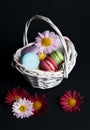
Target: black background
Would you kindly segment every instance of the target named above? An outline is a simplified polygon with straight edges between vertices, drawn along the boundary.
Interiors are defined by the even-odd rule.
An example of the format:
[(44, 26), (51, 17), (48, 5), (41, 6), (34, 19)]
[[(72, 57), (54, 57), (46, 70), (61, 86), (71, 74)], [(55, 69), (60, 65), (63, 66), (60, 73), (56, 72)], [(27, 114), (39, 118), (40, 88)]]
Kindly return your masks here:
[[(7, 129), (10, 130), (26, 130), (24, 129), (31, 130), (29, 129), (36, 130), (42, 130), (40, 129), (47, 130), (45, 129), (58, 130), (90, 130), (90, 83), (89, 85), (90, 79), (90, 53), (90, 12), (89, 1), (85, 0), (86, 1), (78, 0), (41, 0), (4, 0), (0, 2), (0, 129), (3, 130)], [(61, 84), (54, 88), (47, 90), (41, 90), (32, 88), (18, 71), (11, 67), (11, 63), (14, 52), (19, 48), (23, 46), (22, 38), (25, 24), (27, 20), (35, 14), (43, 15), (50, 18), (58, 27), (61, 31), (63, 35), (67, 36), (71, 39), (75, 46), (78, 53), (77, 64), (73, 70), (70, 74), (68, 79), (64, 79)], [(47, 112), (43, 114), (43, 116), (39, 118), (33, 117), (26, 119), (21, 120), (14, 117), (7, 107), (4, 101), (5, 96), (9, 90), (16, 86), (20, 86), (28, 90), (31, 94), (38, 93), (42, 94), (45, 93), (49, 103), (50, 107)], [(82, 106), (81, 112), (77, 113), (69, 113), (65, 112), (60, 108), (59, 103), (59, 97), (63, 94), (69, 89), (74, 90), (80, 91), (84, 98), (84, 102)], [(35, 32), (43, 29), (45, 24), (40, 22), (40, 24), (32, 23), (29, 34), (29, 42), (33, 41), (35, 36)], [(48, 26), (47, 24), (47, 28), (49, 28)]]

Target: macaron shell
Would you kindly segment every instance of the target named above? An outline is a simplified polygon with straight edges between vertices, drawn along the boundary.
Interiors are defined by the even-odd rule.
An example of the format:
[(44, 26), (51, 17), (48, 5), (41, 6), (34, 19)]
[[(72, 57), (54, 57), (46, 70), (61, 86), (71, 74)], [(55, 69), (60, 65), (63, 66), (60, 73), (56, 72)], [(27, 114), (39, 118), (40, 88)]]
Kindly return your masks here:
[(64, 61), (64, 57), (62, 53), (60, 51), (56, 50), (55, 52), (59, 58), (62, 62)]
[(32, 69), (34, 69), (38, 68), (40, 62), (38, 56), (34, 53), (29, 53), (31, 52), (27, 53), (26, 54), (22, 56), (21, 61), (23, 65)]
[(51, 56), (58, 65), (59, 65), (64, 61), (64, 57), (60, 51), (57, 50), (50, 54), (50, 58)]
[(39, 57), (40, 61), (41, 61), (45, 59), (47, 55), (44, 53), (40, 53)]
[(24, 48), (21, 52), (21, 55), (23, 55), (27, 53), (32, 52), (38, 54), (38, 48), (34, 45)]
[(47, 56), (45, 60), (47, 60), (51, 63), (52, 63), (55, 68), (55, 70), (58, 70), (58, 65), (57, 64), (51, 57)]

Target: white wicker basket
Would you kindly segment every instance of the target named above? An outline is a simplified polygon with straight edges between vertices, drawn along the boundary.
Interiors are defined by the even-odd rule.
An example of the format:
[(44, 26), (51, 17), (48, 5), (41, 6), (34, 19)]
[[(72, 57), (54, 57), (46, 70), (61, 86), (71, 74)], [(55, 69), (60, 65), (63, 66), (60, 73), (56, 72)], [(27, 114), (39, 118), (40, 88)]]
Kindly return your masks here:
[[(14, 67), (21, 73), (22, 73), (29, 82), (34, 88), (47, 89), (52, 88), (58, 85), (63, 79), (64, 78), (68, 78), (69, 73), (70, 73), (74, 66), (75, 66), (76, 62), (77, 53), (73, 44), (68, 37), (64, 37), (61, 33), (60, 31), (54, 24), (51, 20), (46, 17), (40, 15), (36, 15), (34, 16), (28, 21), (27, 22), (25, 26), (25, 29), (23, 37), (23, 45), (25, 46), (17, 50), (13, 57), (13, 61), (12, 63), (13, 67)], [(27, 68), (21, 64), (19, 63), (19, 59), (21, 56), (21, 54), (22, 50), (33, 45), (34, 43), (35, 42), (31, 43), (28, 43), (28, 40), (27, 35), (30, 24), (32, 20), (34, 20), (35, 19), (44, 20), (46, 22), (55, 30), (58, 35), (59, 35), (62, 46), (62, 48), (64, 55), (65, 62), (63, 64), (61, 69), (57, 72), (51, 72), (39, 70)]]

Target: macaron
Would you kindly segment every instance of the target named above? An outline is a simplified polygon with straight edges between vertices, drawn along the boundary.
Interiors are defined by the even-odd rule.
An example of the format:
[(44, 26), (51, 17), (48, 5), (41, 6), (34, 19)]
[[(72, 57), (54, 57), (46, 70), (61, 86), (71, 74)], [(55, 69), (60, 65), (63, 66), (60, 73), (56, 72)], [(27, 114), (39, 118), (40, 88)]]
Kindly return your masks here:
[(58, 50), (54, 51), (54, 52), (50, 54), (50, 56), (57, 64), (58, 65), (59, 65), (64, 62), (64, 57), (62, 53)]
[(58, 69), (58, 65), (56, 63), (51, 57), (48, 56), (44, 59), (46, 60), (41, 61), (40, 65), (40, 69), (46, 71), (57, 71)]
[(37, 69), (39, 65), (40, 62), (38, 57), (35, 53), (29, 52), (25, 54), (21, 57), (21, 61), (23, 65), (32, 69)]
[(32, 52), (38, 54), (38, 50), (39, 51), (37, 47), (34, 45), (26, 47), (23, 49), (22, 48), (21, 55), (27, 54), (25, 53)]
[(44, 52), (42, 53), (40, 53), (39, 58), (40, 61), (44, 60), (47, 56)]

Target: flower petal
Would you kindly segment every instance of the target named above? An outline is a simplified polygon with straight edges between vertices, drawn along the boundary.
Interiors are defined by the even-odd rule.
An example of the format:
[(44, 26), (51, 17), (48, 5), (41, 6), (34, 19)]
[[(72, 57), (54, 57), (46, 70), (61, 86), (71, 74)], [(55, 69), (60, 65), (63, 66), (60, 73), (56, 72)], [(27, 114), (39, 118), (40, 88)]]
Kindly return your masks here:
[[(81, 96), (80, 92), (75, 91), (77, 90), (72, 91), (71, 90), (67, 91), (63, 96), (62, 95), (59, 102), (64, 110), (70, 112), (76, 112), (81, 110), (81, 105), (83, 100), (83, 96)], [(75, 98), (76, 103), (72, 106), (72, 105), (71, 106), (69, 102), (71, 99), (72, 102), (70, 103), (74, 103), (73, 102)]]

